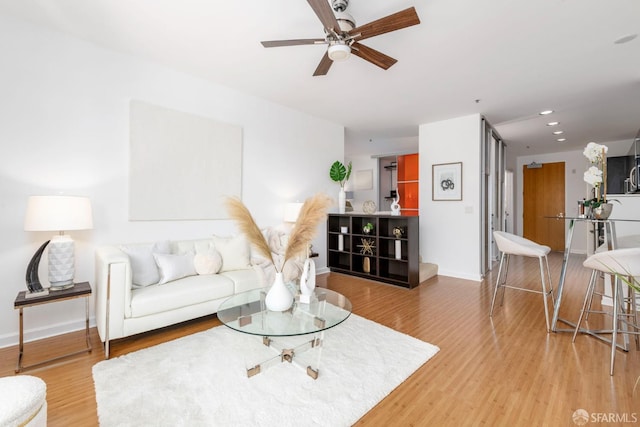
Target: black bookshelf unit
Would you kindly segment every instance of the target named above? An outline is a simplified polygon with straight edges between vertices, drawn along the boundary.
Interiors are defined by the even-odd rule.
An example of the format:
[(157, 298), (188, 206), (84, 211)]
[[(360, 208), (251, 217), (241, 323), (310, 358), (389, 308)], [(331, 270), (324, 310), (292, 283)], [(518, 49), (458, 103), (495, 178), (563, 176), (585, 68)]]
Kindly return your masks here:
[[(329, 214), (327, 228), (327, 252), (328, 267), (333, 271), (362, 277), (408, 288), (413, 288), (419, 284), (419, 217), (413, 216), (369, 215), (361, 214)], [(367, 234), (364, 230), (364, 226), (369, 223), (373, 224), (373, 229)], [(362, 253), (370, 243), (373, 254), (366, 254)], [(394, 236), (394, 229), (399, 229), (403, 231), (401, 237)], [(369, 272), (365, 271), (365, 257), (369, 258)], [(396, 254), (396, 247), (400, 248), (400, 254)]]

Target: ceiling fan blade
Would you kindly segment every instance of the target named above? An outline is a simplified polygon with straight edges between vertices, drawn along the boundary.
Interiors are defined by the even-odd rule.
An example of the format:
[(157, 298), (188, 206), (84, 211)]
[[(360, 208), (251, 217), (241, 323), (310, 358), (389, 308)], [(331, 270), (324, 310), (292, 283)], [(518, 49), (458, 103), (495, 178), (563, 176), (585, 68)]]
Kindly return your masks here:
[(290, 40), (286, 40), (264, 41), (260, 42), (265, 48), (276, 47), (288, 46), (301, 45), (326, 44), (325, 39), (294, 39)]
[(355, 28), (348, 32), (358, 41), (375, 36), (400, 29), (419, 24), (420, 22), (419, 18), (414, 7), (412, 7), (407, 9)]
[(325, 29), (332, 30), (337, 33), (340, 33), (340, 28), (333, 11), (327, 0), (308, 0), (309, 5), (310, 5), (322, 23)]
[(397, 62), (397, 60), (386, 55), (374, 49), (368, 47), (359, 43), (353, 43), (351, 53), (365, 60), (386, 70)]
[(317, 76), (326, 75), (330, 68), (333, 62), (329, 57), (327, 52), (326, 51), (315, 71), (313, 75), (313, 76)]

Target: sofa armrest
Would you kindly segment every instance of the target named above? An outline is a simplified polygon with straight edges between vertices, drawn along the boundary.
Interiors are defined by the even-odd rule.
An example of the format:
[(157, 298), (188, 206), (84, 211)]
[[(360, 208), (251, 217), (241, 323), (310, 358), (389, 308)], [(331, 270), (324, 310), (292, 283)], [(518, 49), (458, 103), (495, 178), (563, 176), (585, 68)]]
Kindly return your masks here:
[(124, 320), (130, 310), (130, 306), (132, 282), (132, 276), (130, 260), (127, 254), (115, 246), (105, 246), (97, 248), (95, 265), (96, 271), (96, 291), (95, 312), (97, 328), (101, 339), (108, 347), (108, 340), (124, 337)]

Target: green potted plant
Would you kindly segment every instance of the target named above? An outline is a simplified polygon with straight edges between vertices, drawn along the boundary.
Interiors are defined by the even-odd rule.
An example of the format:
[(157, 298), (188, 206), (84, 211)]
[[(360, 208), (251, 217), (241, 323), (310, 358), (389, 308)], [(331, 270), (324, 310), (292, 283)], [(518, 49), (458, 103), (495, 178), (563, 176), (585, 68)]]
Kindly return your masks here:
[(372, 223), (370, 222), (369, 222), (363, 226), (363, 230), (364, 234), (369, 234), (373, 231), (374, 227)]
[(339, 199), (339, 213), (343, 214), (345, 211), (346, 196), (344, 187), (350, 176), (352, 169), (352, 164), (353, 163), (349, 162), (346, 167), (341, 161), (336, 161), (330, 166), (329, 176), (334, 182), (338, 182), (340, 186)]

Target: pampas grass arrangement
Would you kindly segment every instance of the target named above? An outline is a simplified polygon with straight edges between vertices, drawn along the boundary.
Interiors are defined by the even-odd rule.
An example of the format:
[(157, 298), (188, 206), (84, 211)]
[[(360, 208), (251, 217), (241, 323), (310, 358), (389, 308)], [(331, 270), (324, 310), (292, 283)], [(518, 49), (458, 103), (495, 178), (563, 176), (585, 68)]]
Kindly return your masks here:
[(273, 259), (270, 248), (265, 238), (245, 205), (238, 198), (226, 198), (226, 204), (227, 210), (231, 218), (235, 220), (240, 230), (266, 259), (270, 260), (277, 272), (281, 272), (288, 261), (302, 254), (306, 256), (311, 240), (315, 237), (319, 223), (326, 220), (328, 208), (333, 204), (333, 200), (326, 194), (319, 193), (305, 200), (289, 239), (282, 265), (276, 265)]

